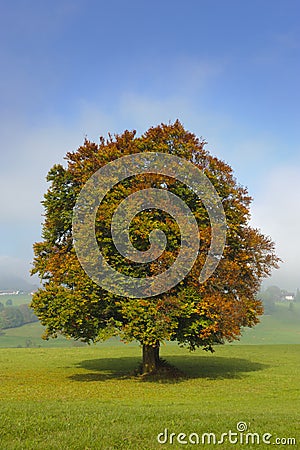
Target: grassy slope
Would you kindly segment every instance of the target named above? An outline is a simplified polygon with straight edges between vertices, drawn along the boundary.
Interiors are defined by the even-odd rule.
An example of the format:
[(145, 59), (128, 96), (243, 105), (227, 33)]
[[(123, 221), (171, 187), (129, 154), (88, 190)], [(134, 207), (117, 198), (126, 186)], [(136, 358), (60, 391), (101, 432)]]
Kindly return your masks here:
[(290, 310), (288, 304), (277, 304), (275, 313), (271, 315), (266, 315), (261, 318), (261, 321), (258, 325), (251, 329), (246, 329), (244, 332), (240, 342), (242, 344), (300, 344), (300, 304), (298, 303), (293, 305), (293, 310)]
[[(250, 432), (271, 433), (274, 437), (295, 437), (300, 444), (299, 413), (300, 409), (299, 382), (300, 360), (299, 356), (300, 346), (240, 346), (230, 345), (219, 347), (214, 355), (198, 351), (192, 354), (174, 345), (163, 346), (162, 354), (171, 363), (183, 370), (191, 378), (175, 381), (153, 382), (129, 377), (128, 373), (134, 369), (140, 360), (140, 350), (137, 345), (49, 349), (0, 349), (0, 389), (1, 407), (0, 448), (4, 450), (27, 449), (63, 449), (67, 450), (112, 449), (149, 450), (159, 448), (183, 448), (179, 445), (159, 445), (156, 441), (157, 434), (168, 428), (169, 432), (202, 433), (209, 431), (220, 434), (229, 430), (236, 431), (236, 424), (240, 421), (247, 422)], [(271, 448), (263, 444), (258, 446), (223, 444), (202, 448)], [(196, 448), (200, 446), (185, 444), (184, 448)], [(286, 444), (275, 448), (287, 448)]]
[(18, 306), (22, 304), (27, 304), (31, 302), (31, 300), (32, 296), (29, 294), (20, 294), (18, 295), (1, 295), (0, 298), (0, 302), (5, 305), (7, 300), (12, 300), (12, 306)]
[[(261, 323), (252, 329), (245, 330), (239, 344), (300, 344), (300, 304), (294, 304), (294, 311), (288, 310), (288, 305), (278, 304), (276, 313), (270, 316), (262, 316)], [(61, 337), (54, 340), (45, 341), (41, 339), (43, 328), (39, 323), (33, 323), (17, 328), (6, 330), (4, 335), (0, 337), (0, 347), (24, 347), (28, 346), (53, 347), (70, 347), (74, 346), (74, 342), (65, 339)]]
[(25, 347), (29, 345), (31, 347), (35, 346), (46, 347), (68, 347), (72, 346), (72, 342), (60, 337), (56, 339), (52, 339), (48, 341), (43, 340), (41, 336), (43, 333), (43, 326), (38, 322), (27, 324), (21, 327), (13, 328), (5, 330), (4, 331), (5, 334), (0, 336), (0, 347), (4, 348), (7, 347)]

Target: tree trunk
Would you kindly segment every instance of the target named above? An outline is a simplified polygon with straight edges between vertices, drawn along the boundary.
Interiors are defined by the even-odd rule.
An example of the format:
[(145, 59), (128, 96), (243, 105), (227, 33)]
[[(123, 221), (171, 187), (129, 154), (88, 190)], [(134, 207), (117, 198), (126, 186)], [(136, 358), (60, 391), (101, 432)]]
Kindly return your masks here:
[(160, 360), (159, 355), (159, 350), (160, 346), (159, 342), (154, 346), (152, 346), (143, 344), (143, 374), (152, 373), (156, 371), (158, 369)]

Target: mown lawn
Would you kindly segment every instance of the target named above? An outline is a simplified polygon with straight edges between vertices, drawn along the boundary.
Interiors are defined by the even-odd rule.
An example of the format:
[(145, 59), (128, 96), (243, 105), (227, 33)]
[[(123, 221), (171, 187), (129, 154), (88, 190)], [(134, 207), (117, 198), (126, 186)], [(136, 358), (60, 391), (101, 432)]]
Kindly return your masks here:
[[(264, 346), (228, 345), (218, 348), (213, 355), (199, 351), (191, 354), (175, 345), (168, 345), (162, 348), (162, 357), (186, 373), (187, 377), (179, 380), (145, 380), (129, 375), (140, 362), (140, 348), (136, 345), (106, 345), (80, 348), (42, 348), (0, 349), (0, 392), (1, 404), (0, 450), (29, 449), (68, 449), (72, 450), (111, 449), (150, 450), (160, 448), (220, 448), (224, 449), (277, 448), (300, 448), (300, 345), (280, 345)], [(202, 433), (213, 432), (219, 440), (222, 433), (236, 432), (237, 422), (245, 422), (249, 432), (258, 433), (260, 437), (265, 433), (271, 433), (271, 445), (263, 444), (257, 445), (241, 443), (235, 444), (180, 444), (175, 440), (173, 444), (159, 444), (156, 436), (167, 428), (169, 433), (197, 433), (201, 439)], [(273, 444), (277, 438), (296, 438), (297, 445)], [(239, 439), (245, 439), (246, 432), (237, 434)]]

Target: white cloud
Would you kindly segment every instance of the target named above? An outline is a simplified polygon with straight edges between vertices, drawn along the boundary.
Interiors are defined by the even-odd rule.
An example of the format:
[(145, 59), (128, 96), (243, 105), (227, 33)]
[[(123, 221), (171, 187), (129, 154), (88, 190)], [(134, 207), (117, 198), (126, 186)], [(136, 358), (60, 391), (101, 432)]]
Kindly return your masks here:
[(166, 99), (150, 98), (146, 96), (137, 95), (133, 93), (127, 93), (122, 97), (120, 105), (120, 114), (124, 123), (133, 124), (130, 128), (136, 127), (139, 133), (146, 131), (149, 127), (154, 126), (163, 122), (165, 123), (170, 121), (172, 122), (177, 119), (180, 119), (188, 114), (191, 109), (191, 105), (189, 101), (183, 97), (171, 97)]
[(2, 150), (5, 155), (6, 162), (1, 168), (0, 189), (1, 193), (0, 202), (1, 218), (4, 223), (15, 221), (17, 220), (28, 221), (34, 220), (41, 211), (40, 202), (46, 187), (45, 177), (49, 169), (54, 163), (63, 162), (63, 156), (68, 148), (73, 149), (70, 146), (72, 135), (68, 135), (62, 128), (49, 127), (48, 129), (28, 130), (18, 128), (19, 132), (14, 135), (9, 141), (2, 144)]
[(10, 280), (8, 279), (14, 280), (20, 278), (32, 284), (39, 282), (36, 276), (30, 277), (29, 271), (28, 262), (20, 258), (13, 257), (2, 255), (0, 255), (0, 281), (3, 281), (5, 279)]
[(300, 216), (300, 187), (299, 182), (300, 164), (293, 166), (284, 166), (275, 168), (265, 176), (263, 190), (258, 198), (253, 202), (252, 211), (252, 224), (256, 227), (261, 229), (263, 233), (271, 236), (276, 245), (277, 254), (284, 262), (279, 270), (274, 271), (272, 277), (268, 282), (268, 284), (272, 283), (277, 284), (283, 288), (291, 289), (295, 289), (300, 286), (300, 236), (299, 232)]

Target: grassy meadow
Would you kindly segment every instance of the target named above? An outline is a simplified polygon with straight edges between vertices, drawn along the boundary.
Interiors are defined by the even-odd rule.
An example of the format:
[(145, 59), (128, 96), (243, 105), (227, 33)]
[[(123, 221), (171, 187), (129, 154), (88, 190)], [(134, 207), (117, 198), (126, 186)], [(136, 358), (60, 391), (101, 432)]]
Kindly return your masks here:
[(271, 315), (265, 315), (261, 317), (260, 323), (251, 329), (245, 329), (241, 339), (238, 343), (243, 344), (300, 344), (300, 304), (296, 303), (292, 305), (292, 309), (290, 309), (289, 304), (279, 303), (276, 306), (276, 311)]
[[(161, 448), (196, 448), (193, 444), (159, 444), (156, 436), (167, 428), (170, 433), (198, 433), (213, 432), (219, 437), (230, 430), (236, 431), (237, 422), (245, 422), (249, 432), (272, 434), (272, 443), (278, 438), (295, 438), (300, 443), (300, 411), (299, 380), (300, 362), (298, 345), (248, 346), (238, 346), (230, 345), (219, 347), (213, 355), (198, 351), (191, 354), (175, 345), (167, 345), (162, 348), (162, 357), (186, 373), (186, 378), (170, 380), (154, 380), (135, 377), (130, 375), (141, 359), (139, 346), (115, 345), (111, 346), (80, 348), (48, 348), (0, 349), (1, 381), (0, 387), (1, 409), (0, 448), (9, 450), (20, 449), (68, 449), (72, 450), (95, 449), (116, 449), (145, 450)], [(205, 444), (204, 448), (269, 448), (268, 444), (237, 446), (227, 442), (221, 445)], [(282, 444), (275, 448), (288, 448)]]
[(1, 295), (0, 298), (0, 302), (5, 305), (8, 299), (12, 301), (12, 306), (18, 306), (22, 304), (28, 304), (31, 302), (31, 298), (32, 298), (31, 294), (19, 294), (17, 295)]
[[(264, 316), (261, 323), (254, 330), (246, 330), (240, 342), (217, 347), (215, 354), (208, 354), (200, 350), (190, 353), (173, 343), (162, 346), (162, 357), (182, 371), (186, 375), (178, 379), (159, 379), (136, 377), (132, 375), (141, 358), (141, 350), (137, 344), (124, 345), (116, 339), (93, 346), (75, 347), (73, 342), (63, 339), (44, 341), (40, 339), (42, 327), (37, 323), (5, 331), (5, 335), (0, 337), (0, 418), (0, 450), (66, 450), (85, 450), (112, 449), (149, 450), (161, 448), (217, 448), (226, 449), (300, 448), (300, 348), (299, 305), (292, 311), (285, 305), (278, 305), (278, 311), (271, 316)], [(223, 443), (208, 443), (208, 435), (201, 444), (202, 433), (214, 433), (218, 442), (223, 433), (236, 432), (239, 421), (248, 429), (238, 433), (239, 443), (230, 443), (226, 437)], [(200, 444), (180, 444), (177, 439), (179, 432), (188, 435), (195, 433), (199, 436)], [(167, 443), (159, 443), (156, 436), (168, 429)], [(260, 444), (252, 443), (251, 435), (246, 439), (247, 433), (258, 433)], [(264, 433), (270, 433), (269, 444), (261, 442)], [(26, 348), (26, 339), (31, 340), (30, 347)]]
[[(261, 322), (252, 329), (245, 329), (240, 340), (236, 342), (237, 345), (244, 344), (246, 345), (253, 344), (257, 345), (262, 344), (300, 344), (300, 303), (295, 303), (292, 310), (289, 309), (289, 304), (276, 304), (276, 311), (271, 315), (265, 315), (261, 318)], [(46, 341), (41, 338), (43, 332), (43, 328), (39, 322), (27, 324), (20, 327), (4, 330), (3, 335), (0, 335), (0, 348), (15, 347), (68, 347), (81, 346), (82, 343), (60, 337)], [(28, 296), (16, 296), (13, 300), (14, 307), (25, 302), (29, 303), (31, 299), (30, 295)], [(112, 345), (116, 342), (112, 341)]]

